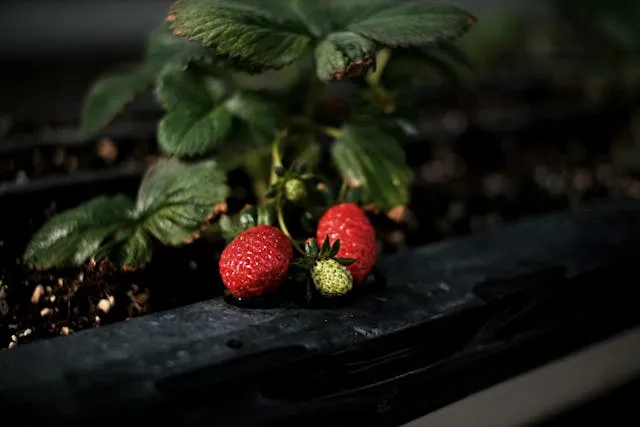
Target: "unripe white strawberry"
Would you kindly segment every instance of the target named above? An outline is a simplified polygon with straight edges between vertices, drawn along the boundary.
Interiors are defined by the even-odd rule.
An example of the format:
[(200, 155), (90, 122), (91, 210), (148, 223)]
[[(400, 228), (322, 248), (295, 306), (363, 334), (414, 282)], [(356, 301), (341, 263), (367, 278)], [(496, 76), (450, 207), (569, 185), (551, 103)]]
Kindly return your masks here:
[(330, 297), (344, 296), (351, 291), (353, 287), (353, 277), (347, 268), (334, 259), (322, 259), (316, 261), (311, 270), (311, 276), (315, 287), (323, 296)]

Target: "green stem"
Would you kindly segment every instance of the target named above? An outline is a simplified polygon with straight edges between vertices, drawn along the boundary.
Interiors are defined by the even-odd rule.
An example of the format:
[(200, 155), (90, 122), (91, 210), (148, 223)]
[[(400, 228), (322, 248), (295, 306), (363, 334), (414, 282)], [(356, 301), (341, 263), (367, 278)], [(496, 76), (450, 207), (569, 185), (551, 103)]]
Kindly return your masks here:
[(335, 139), (341, 138), (344, 134), (344, 133), (341, 129), (333, 127), (323, 126), (319, 126), (318, 129), (327, 135)]
[(346, 194), (347, 190), (348, 192), (348, 187), (346, 181), (343, 181), (340, 188), (338, 198), (339, 201), (344, 201)]
[(272, 165), (270, 177), (270, 184), (274, 184), (277, 180), (277, 176), (275, 173), (275, 167), (282, 167), (282, 161), (280, 153), (280, 143), (286, 138), (287, 134), (287, 129), (282, 131), (277, 131), (275, 135), (274, 140), (272, 144), (271, 156), (272, 160)]
[(391, 56), (391, 50), (387, 48), (383, 48), (378, 54), (376, 61), (376, 70), (371, 72), (367, 76), (367, 81), (371, 87), (380, 87), (380, 83), (382, 76)]
[(291, 235), (286, 225), (284, 218), (282, 206), (281, 204), (276, 204), (276, 211), (278, 223), (281, 230), (287, 237), (291, 242), (293, 246), (301, 255), (305, 255), (304, 251), (296, 242)]

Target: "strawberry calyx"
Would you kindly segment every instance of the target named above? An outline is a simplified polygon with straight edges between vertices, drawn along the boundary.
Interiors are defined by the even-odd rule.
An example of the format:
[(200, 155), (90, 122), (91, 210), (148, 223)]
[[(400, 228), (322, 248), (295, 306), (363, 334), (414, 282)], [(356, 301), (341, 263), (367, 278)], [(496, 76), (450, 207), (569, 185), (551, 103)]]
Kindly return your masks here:
[(304, 255), (294, 261), (294, 264), (307, 270), (309, 270), (315, 263), (317, 261), (333, 259), (345, 267), (354, 263), (357, 260), (350, 258), (336, 257), (337, 254), (340, 248), (340, 242), (338, 239), (331, 244), (327, 235), (321, 247), (318, 244), (316, 240), (311, 238), (306, 240), (304, 247)]

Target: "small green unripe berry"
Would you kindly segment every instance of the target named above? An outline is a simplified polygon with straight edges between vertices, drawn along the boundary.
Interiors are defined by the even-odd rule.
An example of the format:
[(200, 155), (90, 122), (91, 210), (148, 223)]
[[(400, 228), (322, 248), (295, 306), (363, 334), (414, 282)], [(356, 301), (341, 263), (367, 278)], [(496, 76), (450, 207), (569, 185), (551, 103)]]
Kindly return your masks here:
[(294, 202), (298, 201), (302, 199), (306, 196), (306, 187), (304, 183), (299, 179), (295, 178), (288, 180), (285, 184), (285, 196), (287, 200)]
[(336, 297), (345, 295), (351, 291), (353, 287), (353, 279), (351, 274), (347, 268), (339, 263), (334, 259), (317, 260), (311, 269), (311, 275), (315, 288), (319, 291), (321, 295), (328, 297)]

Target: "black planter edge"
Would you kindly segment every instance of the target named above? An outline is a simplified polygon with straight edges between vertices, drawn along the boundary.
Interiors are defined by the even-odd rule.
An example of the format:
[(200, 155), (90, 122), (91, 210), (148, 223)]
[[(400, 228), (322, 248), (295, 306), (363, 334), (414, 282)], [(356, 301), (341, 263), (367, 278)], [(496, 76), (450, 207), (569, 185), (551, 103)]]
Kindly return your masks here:
[[(342, 309), (311, 310), (296, 308), (249, 310), (229, 306), (223, 300), (213, 300), (88, 331), (23, 346), (0, 355), (0, 406), (39, 418), (38, 413), (52, 422), (74, 419), (89, 419), (106, 410), (115, 418), (147, 408), (174, 408), (167, 420), (176, 425), (202, 410), (194, 396), (206, 390), (208, 412), (217, 414), (222, 425), (252, 425), (246, 418), (265, 411), (265, 420), (306, 411), (327, 410), (327, 402), (349, 402), (358, 389), (357, 401), (371, 403), (378, 399), (365, 395), (377, 385), (351, 384), (303, 399), (276, 390), (257, 398), (246, 388), (229, 390), (232, 384), (251, 385), (250, 379), (284, 367), (303, 374), (307, 362), (330, 354), (330, 366), (343, 358), (364, 362), (380, 347), (406, 346), (414, 349), (416, 338), (429, 339), (442, 349), (432, 350), (423, 365), (412, 370), (440, 380), (479, 366), (478, 361), (497, 360), (510, 361), (512, 351), (535, 348), (539, 357), (524, 370), (638, 323), (638, 315), (629, 293), (638, 292), (620, 277), (610, 278), (640, 254), (637, 242), (640, 237), (640, 202), (620, 200), (597, 203), (585, 209), (526, 220), (493, 232), (447, 241), (389, 257), (380, 263), (389, 286), (362, 298)], [(547, 300), (575, 304), (556, 311), (571, 313), (600, 304), (617, 309), (600, 319), (587, 316), (586, 320), (595, 322), (590, 331), (579, 330), (585, 319), (558, 317), (554, 326), (534, 317), (534, 326), (508, 329), (519, 319), (508, 309), (526, 307), (529, 301), (543, 294)], [(233, 405), (211, 403), (220, 387), (237, 400)], [(411, 372), (395, 373), (381, 382), (393, 379), (398, 384), (409, 381)], [(589, 291), (575, 287), (575, 278), (590, 278)], [(447, 403), (443, 396), (428, 404), (430, 411)], [(598, 284), (609, 277), (606, 293), (596, 294)], [(507, 376), (516, 374), (503, 366), (493, 366)], [(479, 382), (486, 386), (498, 380), (496, 376)], [(258, 410), (243, 407), (242, 396)], [(347, 375), (339, 369), (337, 379)], [(452, 393), (449, 398), (465, 397)]]

